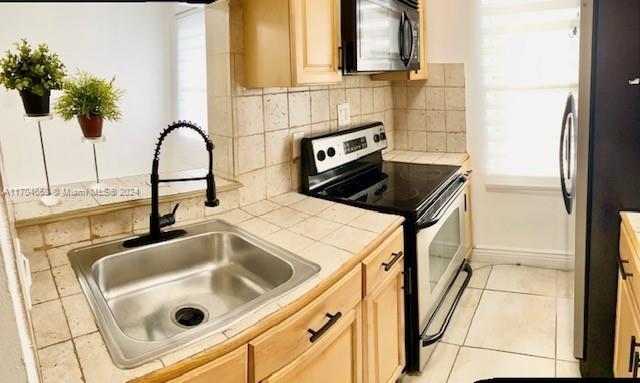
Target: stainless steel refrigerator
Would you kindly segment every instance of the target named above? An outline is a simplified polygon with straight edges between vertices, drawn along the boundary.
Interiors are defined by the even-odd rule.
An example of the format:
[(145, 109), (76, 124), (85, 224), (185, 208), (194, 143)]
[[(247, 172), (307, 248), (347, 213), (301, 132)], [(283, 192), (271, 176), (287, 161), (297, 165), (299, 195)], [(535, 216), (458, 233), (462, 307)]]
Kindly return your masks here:
[(580, 366), (583, 377), (612, 377), (618, 268), (617, 263), (620, 228), (619, 210), (640, 210), (640, 0), (583, 0), (581, 5), (580, 40), (580, 74), (579, 93), (573, 116), (569, 100), (563, 124), (563, 138), (560, 145), (560, 159), (562, 174), (563, 195), (568, 212), (575, 216), (575, 283), (574, 344), (575, 357), (581, 359)]

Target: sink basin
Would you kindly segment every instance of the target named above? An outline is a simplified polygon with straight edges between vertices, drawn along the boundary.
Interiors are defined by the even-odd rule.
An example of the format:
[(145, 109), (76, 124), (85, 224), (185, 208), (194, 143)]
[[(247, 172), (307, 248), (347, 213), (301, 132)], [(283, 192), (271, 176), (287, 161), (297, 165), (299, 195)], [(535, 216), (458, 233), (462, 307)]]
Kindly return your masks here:
[(114, 363), (121, 368), (135, 367), (189, 342), (225, 328), (290, 290), (319, 272), (320, 267), (223, 221), (215, 220), (185, 227), (186, 235), (173, 240), (132, 249), (123, 248), (121, 240), (73, 250), (69, 252), (69, 258), (97, 320), (101, 332)]

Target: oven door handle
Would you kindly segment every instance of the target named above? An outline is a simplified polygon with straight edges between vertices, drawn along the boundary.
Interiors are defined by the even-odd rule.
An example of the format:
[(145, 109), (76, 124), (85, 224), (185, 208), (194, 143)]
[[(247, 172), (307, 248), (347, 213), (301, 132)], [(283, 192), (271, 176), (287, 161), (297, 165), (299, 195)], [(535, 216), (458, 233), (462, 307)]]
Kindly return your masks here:
[(464, 175), (460, 177), (465, 181), (460, 183), (457, 189), (453, 195), (445, 205), (439, 209), (437, 213), (433, 216), (425, 217), (419, 219), (416, 225), (418, 231), (432, 226), (436, 224), (439, 220), (443, 218), (447, 211), (457, 199), (461, 192), (465, 189), (469, 182), (467, 176)]

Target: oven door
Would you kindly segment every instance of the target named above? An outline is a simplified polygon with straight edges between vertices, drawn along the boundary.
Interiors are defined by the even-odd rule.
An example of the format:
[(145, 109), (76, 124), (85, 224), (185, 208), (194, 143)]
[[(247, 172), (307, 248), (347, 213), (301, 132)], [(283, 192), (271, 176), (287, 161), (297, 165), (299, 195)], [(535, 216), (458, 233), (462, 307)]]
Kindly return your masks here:
[[(430, 327), (438, 327), (434, 332), (443, 331), (446, 327), (429, 323), (432, 317), (440, 317), (442, 312), (446, 317), (451, 315), (459, 297), (448, 299), (452, 292), (452, 286), (458, 282), (458, 275), (470, 277), (470, 270), (466, 270), (464, 266), (467, 244), (465, 225), (465, 200), (464, 189), (468, 181), (461, 183), (454, 195), (450, 199), (449, 204), (444, 207), (437, 221), (432, 225), (418, 231), (417, 236), (417, 255), (416, 259), (417, 267), (418, 310), (421, 335), (420, 366), (427, 360), (428, 354), (431, 350), (427, 350), (423, 337), (435, 330)], [(468, 278), (461, 278), (466, 282), (462, 288), (456, 287), (460, 292), (468, 282)], [(439, 315), (434, 315), (437, 309)], [(464, 270), (468, 273), (460, 273)], [(438, 334), (438, 340), (442, 334)]]
[(420, 55), (419, 48), (419, 14), (417, 10), (403, 4), (396, 0), (356, 0), (356, 39), (355, 43), (356, 51), (356, 64), (352, 71), (361, 72), (418, 70), (420, 65), (419, 60)]

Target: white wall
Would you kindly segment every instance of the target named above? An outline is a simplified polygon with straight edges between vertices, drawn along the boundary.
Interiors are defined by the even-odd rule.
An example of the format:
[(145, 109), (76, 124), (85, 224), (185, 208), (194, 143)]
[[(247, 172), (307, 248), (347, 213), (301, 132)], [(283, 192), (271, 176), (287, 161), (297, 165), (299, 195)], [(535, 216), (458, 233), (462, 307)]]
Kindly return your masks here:
[[(98, 147), (98, 160), (102, 178), (106, 178), (146, 173), (150, 171), (154, 143), (159, 133), (172, 119), (173, 106), (172, 89), (174, 6), (170, 4), (0, 4), (0, 50), (4, 50), (24, 36), (33, 44), (44, 42), (59, 55), (71, 73), (80, 68), (102, 77), (116, 77), (116, 85), (126, 90), (121, 104), (123, 119), (114, 123), (105, 121), (104, 134), (108, 141)], [(4, 155), (8, 186), (15, 187), (44, 185), (44, 175), (36, 124), (22, 120), (23, 110), (18, 92), (0, 90), (0, 141)], [(43, 131), (51, 181), (55, 184), (92, 180), (94, 176), (91, 147), (80, 142), (81, 131), (75, 119), (66, 123), (57, 117), (52, 121), (44, 123)], [(171, 156), (177, 153), (180, 141), (191, 140), (185, 135), (174, 135), (160, 164), (165, 171), (191, 167), (185, 156)], [(54, 100), (59, 93), (54, 91)]]
[(487, 141), (483, 124), (483, 101), (480, 65), (480, 34), (478, 30), (478, 6), (481, 0), (427, 0), (427, 40), (428, 62), (447, 63), (464, 62), (466, 67), (467, 135), (468, 150), (471, 156), (474, 173), (472, 177), (473, 229), (476, 249), (475, 254), (480, 257), (499, 256), (513, 257), (517, 256), (529, 258), (532, 263), (559, 267), (572, 266), (571, 259), (566, 257), (566, 253), (571, 251), (572, 241), (568, 217), (565, 212), (559, 190), (540, 191), (507, 189), (490, 191), (486, 186), (487, 155), (486, 150)]

